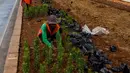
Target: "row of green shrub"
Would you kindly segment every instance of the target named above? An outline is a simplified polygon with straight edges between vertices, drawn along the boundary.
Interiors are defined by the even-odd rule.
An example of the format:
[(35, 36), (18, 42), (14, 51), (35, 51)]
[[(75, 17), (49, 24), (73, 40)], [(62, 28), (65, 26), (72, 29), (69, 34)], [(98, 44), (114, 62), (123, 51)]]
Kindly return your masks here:
[[(40, 53), (39, 48), (40, 50), (39, 44), (40, 46), (39, 41), (37, 37), (34, 41), (34, 47), (33, 45), (34, 53), (33, 51), (34, 55), (34, 63), (35, 71), (40, 71), (37, 73), (47, 73), (45, 72), (49, 69), (47, 69), (49, 65), (52, 65), (52, 69), (50, 69), (52, 73), (56, 73), (61, 71), (63, 67), (62, 68), (63, 64), (65, 55), (68, 57), (66, 57), (67, 61), (67, 64), (65, 69), (64, 70), (65, 73), (73, 73), (73, 71), (78, 69), (78, 73), (83, 73), (84, 71), (84, 66), (85, 62), (79, 50), (75, 48), (70, 48), (66, 49), (62, 46), (62, 42), (61, 37), (57, 35), (56, 38), (58, 40), (57, 43), (57, 49), (58, 53), (56, 58), (56, 62), (54, 62), (54, 58), (53, 58), (52, 54), (56, 54), (52, 51), (54, 50), (47, 47), (47, 46), (43, 48), (43, 55), (42, 53), (43, 57), (40, 57)], [(27, 42), (25, 42), (24, 46), (24, 50), (23, 65), (23, 73), (29, 73), (30, 68), (31, 70), (30, 63), (30, 57), (29, 44), (28, 46)], [(40, 62), (40, 58), (44, 58), (44, 60), (41, 64)], [(76, 62), (77, 65), (75, 66), (74, 67), (73, 62)]]
[(28, 18), (32, 17), (30, 18), (35, 17), (42, 16), (47, 14), (48, 10), (48, 4), (44, 4), (40, 6), (28, 6), (30, 7), (25, 6), (24, 9), (24, 15), (27, 19)]
[(24, 48), (23, 61), (22, 67), (23, 73), (29, 73), (30, 63), (30, 55), (29, 46), (26, 40), (24, 43)]

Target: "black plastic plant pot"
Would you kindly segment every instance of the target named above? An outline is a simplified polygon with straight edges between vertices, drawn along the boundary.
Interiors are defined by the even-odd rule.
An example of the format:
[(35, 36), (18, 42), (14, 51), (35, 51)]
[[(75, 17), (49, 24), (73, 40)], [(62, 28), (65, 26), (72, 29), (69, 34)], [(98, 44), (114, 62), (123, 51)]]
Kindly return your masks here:
[(116, 52), (117, 51), (117, 47), (115, 46), (111, 46), (110, 49), (111, 52)]
[(84, 45), (87, 51), (88, 50), (89, 51), (94, 49), (94, 48), (93, 44), (88, 44), (88, 43)]
[(70, 36), (70, 37), (78, 39), (79, 37), (81, 40), (82, 36), (79, 34), (77, 34), (69, 33), (68, 36)]
[(84, 46), (80, 45), (79, 44), (79, 48), (82, 54), (85, 55), (86, 55), (88, 51), (86, 50)]
[(92, 34), (91, 33), (81, 32), (80, 34), (86, 38), (88, 39), (92, 38)]
[(75, 23), (75, 27), (72, 29), (75, 30), (77, 32), (81, 32), (81, 29), (79, 24), (76, 25)]
[(86, 63), (84, 66), (84, 73), (88, 73), (88, 65)]
[(79, 41), (78, 40), (74, 38), (70, 38), (70, 42), (71, 41), (73, 45), (78, 45), (79, 43)]
[(72, 28), (76, 25), (72, 24), (68, 24), (69, 29), (70, 28)]
[[(89, 44), (93, 44), (93, 43), (91, 39), (86, 39), (86, 43)], [(95, 45), (93, 45), (93, 46), (94, 46)]]
[[(113, 67), (111, 70), (114, 72), (123, 72), (124, 71), (125, 73), (125, 70), (128, 70), (128, 68), (127, 64), (123, 63), (118, 67)], [(128, 72), (126, 72), (126, 73), (127, 73)]]
[(124, 68), (123, 73), (130, 73), (130, 70), (127, 64)]

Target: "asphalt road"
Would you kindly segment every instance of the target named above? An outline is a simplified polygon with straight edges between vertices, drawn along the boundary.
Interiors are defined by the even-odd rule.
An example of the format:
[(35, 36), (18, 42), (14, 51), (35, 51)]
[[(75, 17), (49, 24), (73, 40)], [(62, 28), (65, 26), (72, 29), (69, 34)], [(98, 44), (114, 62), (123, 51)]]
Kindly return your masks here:
[[(10, 40), (13, 29), (13, 24), (14, 26), (15, 19), (17, 12), (18, 4), (15, 3), (17, 3), (17, 0), (0, 0), (0, 73), (3, 73), (4, 67), (5, 62), (8, 51), (9, 42)], [(13, 12), (16, 11), (15, 13)], [(17, 7), (15, 6), (17, 5)]]
[(14, 4), (16, 0), (0, 0), (0, 41), (1, 39), (7, 25), (7, 22), (12, 9)]

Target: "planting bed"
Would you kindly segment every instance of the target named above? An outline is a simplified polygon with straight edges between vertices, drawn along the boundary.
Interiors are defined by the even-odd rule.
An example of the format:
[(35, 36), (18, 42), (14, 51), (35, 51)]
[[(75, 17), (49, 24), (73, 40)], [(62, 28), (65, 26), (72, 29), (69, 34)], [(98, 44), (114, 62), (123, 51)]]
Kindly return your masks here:
[[(42, 44), (36, 37), (37, 37), (37, 33), (43, 23), (46, 22), (47, 14), (45, 13), (40, 15), (41, 11), (40, 13), (35, 15), (36, 12), (32, 12), (33, 10), (34, 9), (39, 8), (34, 6), (42, 6), (42, 5), (39, 1), (41, 0), (37, 1), (37, 2), (33, 1), (33, 7), (30, 7), (29, 10), (29, 12), (25, 6), (24, 10), (23, 23), (21, 36), (20, 49), (18, 68), (18, 73), (55, 73), (59, 72), (66, 73), (76, 73), (82, 71), (83, 73), (84, 69), (84, 62), (85, 62), (81, 54), (80, 53), (79, 49), (77, 49), (71, 45), (71, 44), (66, 37), (67, 37), (66, 33), (68, 33), (67, 29), (62, 31), (64, 34), (62, 38), (63, 42), (64, 45), (62, 47), (62, 43), (60, 37), (57, 36), (56, 39), (60, 40), (59, 41), (55, 41), (59, 43), (54, 43), (54, 45), (57, 45), (57, 49), (55, 48), (52, 50), (51, 50)], [(51, 62), (50, 54), (51, 52), (49, 51), (53, 51), (52, 56), (52, 60)], [(75, 52), (77, 57), (72, 57), (72, 56)], [(75, 58), (77, 59), (74, 61), (71, 60)], [(38, 4), (34, 4), (37, 3), (38, 2)], [(64, 25), (63, 27), (65, 28)], [(44, 8), (43, 10), (45, 10)], [(36, 8), (33, 8), (34, 7)], [(61, 35), (62, 37), (62, 34)]]
[[(64, 10), (73, 16), (81, 25), (82, 27), (86, 22), (91, 29), (97, 26), (101, 26), (106, 28), (110, 30), (110, 34), (109, 35), (99, 36), (92, 36), (94, 43), (98, 49), (103, 50), (108, 56), (108, 57), (112, 62), (112, 66), (118, 66), (122, 63), (128, 63), (129, 66), (130, 64), (130, 53), (129, 55), (130, 49), (130, 41), (129, 27), (130, 19), (130, 13), (125, 11), (120, 10), (101, 4), (88, 0), (75, 0), (77, 1), (72, 0), (68, 1), (69, 0), (54, 0), (53, 3), (53, 7), (57, 8), (58, 9), (62, 9)], [(62, 50), (58, 50), (58, 45), (56, 50), (55, 48), (53, 51), (52, 57), (53, 55), (53, 62), (52, 60), (51, 64), (47, 64), (46, 58), (48, 58), (43, 53), (49, 54), (48, 50), (49, 51), (36, 37), (37, 37), (37, 33), (42, 24), (46, 21), (47, 14), (44, 15), (39, 13), (40, 14), (33, 17), (32, 18), (33, 14), (28, 16), (29, 18), (23, 16), (23, 20), (21, 37), (20, 48), (19, 60), (18, 73), (23, 73), (23, 64), (25, 65), (26, 61), (26, 58), (28, 61), (28, 56), (29, 55), (30, 59), (29, 57), (29, 73), (40, 73), (39, 71), (40, 69), (41, 73), (52, 73), (56, 72), (56, 73), (60, 72), (64, 73), (82, 73), (84, 72), (79, 72), (81, 66), (81, 71), (84, 70), (84, 66), (88, 58), (90, 61), (91, 55), (89, 58), (86, 56), (84, 56), (79, 53), (79, 49), (72, 46), (67, 37), (68, 31), (70, 32), (73, 30), (68, 30), (62, 23), (62, 26), (61, 26), (63, 29), (61, 36), (62, 34), (63, 48), (60, 41), (58, 41)], [(59, 54), (63, 57), (63, 61), (62, 66), (61, 65), (58, 69), (56, 68), (59, 63), (57, 59), (58, 59), (59, 51), (61, 52), (63, 52)], [(109, 49), (109, 48), (112, 44), (113, 45), (117, 46), (117, 51), (115, 52), (111, 52)], [(42, 5), (40, 0), (37, 1), (33, 0), (33, 6)], [(74, 51), (78, 57), (79, 58), (73, 61), (72, 62), (72, 58), (71, 54), (74, 55)], [(39, 58), (40, 66), (34, 64), (37, 58)], [(66, 17), (68, 18), (68, 22), (71, 22), (71, 17)], [(25, 52), (27, 52), (27, 54), (29, 50), (29, 53), (30, 54), (26, 55), (25, 57)], [(58, 44), (54, 43), (54, 45), (57, 45)], [(38, 57), (34, 56), (37, 55), (38, 55)], [(28, 66), (25, 67), (26, 69)], [(24, 42), (27, 41), (27, 43)], [(59, 60), (61, 58), (60, 56)], [(47, 70), (46, 71), (46, 72), (43, 71)], [(38, 43), (39, 41), (39, 45)]]

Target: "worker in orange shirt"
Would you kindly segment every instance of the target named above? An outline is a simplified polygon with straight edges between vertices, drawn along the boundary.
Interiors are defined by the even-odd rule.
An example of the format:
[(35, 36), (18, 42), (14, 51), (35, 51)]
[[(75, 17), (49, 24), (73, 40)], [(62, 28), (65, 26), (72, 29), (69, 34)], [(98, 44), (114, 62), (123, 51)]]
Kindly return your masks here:
[(22, 5), (23, 3), (26, 4), (27, 8), (32, 4), (32, 0), (22, 0)]

